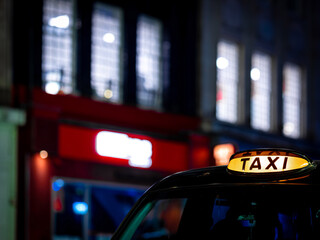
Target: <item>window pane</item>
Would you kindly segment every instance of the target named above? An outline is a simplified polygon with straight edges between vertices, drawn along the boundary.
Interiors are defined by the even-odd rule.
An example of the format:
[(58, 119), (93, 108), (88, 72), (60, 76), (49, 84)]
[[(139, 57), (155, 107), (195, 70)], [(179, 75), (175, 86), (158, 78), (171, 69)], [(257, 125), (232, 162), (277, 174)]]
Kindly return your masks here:
[(239, 50), (238, 45), (222, 41), (218, 45), (218, 57), (216, 62), (217, 68), (217, 88), (216, 109), (216, 113), (217, 119), (228, 122), (233, 123), (237, 122), (237, 109), (239, 73)]
[(95, 4), (94, 9), (92, 23), (93, 24), (92, 31), (92, 42), (91, 83), (94, 95), (99, 98), (104, 98), (112, 102), (121, 102), (121, 89), (122, 81), (121, 64), (122, 32), (121, 33), (122, 25), (122, 13), (119, 9), (100, 4)]
[(266, 131), (270, 130), (271, 124), (270, 125), (271, 97), (271, 57), (264, 54), (255, 53), (252, 58), (251, 81), (252, 85), (251, 110), (251, 124), (253, 128), (260, 130)]
[[(214, 240), (221, 239), (249, 239), (254, 240), (269, 239), (319, 239), (319, 198), (316, 194), (319, 188), (307, 188), (303, 186), (295, 185), (295, 187), (285, 185), (277, 186), (280, 188), (249, 184), (238, 187), (228, 185), (193, 187), (180, 189), (178, 188), (173, 191), (159, 191), (150, 196), (141, 205), (140, 209), (126, 226), (124, 231), (118, 239), (124, 240), (131, 239), (210, 239)], [(171, 224), (166, 224), (169, 219)]]
[(137, 67), (136, 65), (137, 73), (137, 100), (139, 105), (147, 107), (159, 108), (161, 99), (161, 86), (160, 81), (162, 77), (161, 64), (161, 31), (162, 27), (160, 22), (154, 19), (144, 16), (139, 18), (138, 22), (137, 31)]
[(283, 122), (284, 120), (283, 131), (284, 135), (294, 138), (297, 138), (301, 136), (301, 129), (300, 125), (301, 125), (300, 121), (301, 111), (300, 106), (301, 108), (302, 79), (302, 75), (301, 68), (295, 65), (291, 64), (286, 64), (284, 68), (283, 96)]
[(111, 239), (112, 235), (133, 206), (141, 196), (145, 190), (145, 186), (138, 186), (130, 185), (130, 186), (100, 182), (90, 181), (68, 178), (53, 178), (51, 190), (52, 202), (51, 206), (52, 226), (52, 240), (82, 240), (86, 239), (95, 240), (100, 240)]
[(72, 64), (73, 46), (72, 42), (73, 34), (73, 0), (44, 0), (43, 19), (43, 35), (42, 58), (42, 71), (43, 87), (45, 91), (51, 94), (56, 94), (60, 91), (67, 93), (72, 93), (74, 89), (74, 85), (72, 73)]
[(165, 199), (155, 202), (153, 207), (150, 212), (146, 215), (138, 228), (131, 239), (170, 239), (170, 236), (178, 234), (177, 233), (181, 218), (186, 202), (186, 199), (174, 198), (172, 199)]

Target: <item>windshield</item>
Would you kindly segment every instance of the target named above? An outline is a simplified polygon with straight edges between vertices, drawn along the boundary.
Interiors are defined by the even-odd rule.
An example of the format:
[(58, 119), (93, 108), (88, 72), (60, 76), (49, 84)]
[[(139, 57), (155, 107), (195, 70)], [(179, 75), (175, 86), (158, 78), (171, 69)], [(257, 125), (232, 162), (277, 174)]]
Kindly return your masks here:
[(153, 240), (158, 239), (261, 239), (275, 240), (296, 239), (313, 239), (320, 237), (320, 197), (316, 190), (310, 186), (294, 185), (274, 185), (263, 185), (228, 187), (208, 187), (201, 189), (189, 189), (159, 192), (150, 196), (143, 206), (135, 215), (119, 239), (131, 239), (140, 240), (149, 239)]

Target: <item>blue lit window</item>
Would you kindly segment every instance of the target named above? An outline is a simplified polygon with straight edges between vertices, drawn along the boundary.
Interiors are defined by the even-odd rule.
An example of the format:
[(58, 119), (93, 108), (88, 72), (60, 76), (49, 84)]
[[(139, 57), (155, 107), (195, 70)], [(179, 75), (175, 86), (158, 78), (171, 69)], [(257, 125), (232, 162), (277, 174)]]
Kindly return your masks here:
[(70, 179), (54, 178), (51, 191), (52, 203), (51, 208), (53, 220), (52, 231), (53, 239), (107, 239), (111, 236), (132, 207), (145, 191), (145, 187), (132, 186), (111, 185), (100, 182), (90, 182), (74, 179)]
[(162, 77), (161, 64), (161, 59), (162, 57), (161, 52), (162, 30), (161, 23), (157, 20), (146, 16), (142, 16), (138, 18), (137, 33), (137, 62), (136, 66), (137, 74), (137, 99), (139, 107), (143, 107), (159, 109), (161, 104), (161, 95), (162, 91), (161, 82)]
[(73, 46), (72, 42), (73, 36), (73, 0), (44, 0), (43, 15), (43, 33), (42, 40), (43, 38), (42, 53), (42, 72), (43, 88), (47, 93), (54, 94), (61, 92), (68, 94), (74, 92), (73, 67)]
[(298, 138), (302, 136), (303, 132), (302, 114), (303, 101), (302, 96), (303, 89), (302, 82), (302, 70), (299, 66), (292, 64), (287, 64), (284, 66), (283, 75), (284, 79), (283, 80), (283, 134), (289, 137), (294, 138)]
[(216, 115), (217, 119), (223, 121), (233, 123), (237, 122), (238, 118), (238, 97), (239, 75), (239, 47), (235, 44), (223, 41), (218, 43), (218, 51), (216, 63), (217, 69), (217, 82)]
[(119, 9), (102, 4), (95, 4), (94, 7), (92, 23), (92, 32), (91, 79), (91, 84), (94, 96), (100, 99), (104, 99), (112, 102), (119, 103), (121, 100), (122, 90), (122, 63), (121, 59), (122, 49), (122, 13)]
[(251, 77), (252, 90), (251, 97), (251, 126), (256, 129), (265, 131), (269, 131), (271, 128), (271, 85), (272, 79), (271, 74), (272, 68), (271, 61), (271, 57), (265, 54), (259, 53), (255, 53), (252, 57), (252, 68), (250, 73)]

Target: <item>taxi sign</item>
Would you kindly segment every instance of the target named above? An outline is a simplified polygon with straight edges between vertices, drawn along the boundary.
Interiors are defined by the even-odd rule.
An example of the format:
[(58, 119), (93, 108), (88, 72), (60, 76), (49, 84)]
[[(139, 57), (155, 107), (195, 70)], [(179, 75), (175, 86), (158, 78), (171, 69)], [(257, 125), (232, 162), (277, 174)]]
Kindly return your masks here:
[(305, 156), (299, 153), (289, 150), (267, 149), (260, 150), (255, 150), (245, 151), (239, 152), (231, 156), (227, 169), (229, 173), (234, 174), (250, 176), (268, 176), (281, 175), (285, 176), (289, 173), (306, 173), (315, 168), (312, 161)]

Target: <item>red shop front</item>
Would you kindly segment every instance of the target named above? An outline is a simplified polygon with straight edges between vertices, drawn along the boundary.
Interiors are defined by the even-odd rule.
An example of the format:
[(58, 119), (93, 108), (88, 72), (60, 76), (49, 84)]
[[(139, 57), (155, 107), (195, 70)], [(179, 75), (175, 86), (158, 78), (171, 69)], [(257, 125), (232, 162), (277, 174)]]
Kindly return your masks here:
[[(29, 239), (48, 239), (61, 240), (70, 239), (74, 240), (83, 239), (97, 240), (109, 239), (112, 233), (135, 202), (151, 184), (169, 174), (187, 169), (208, 166), (210, 161), (208, 138), (196, 132), (197, 120), (179, 116), (165, 114), (96, 102), (72, 96), (52, 96), (36, 91), (33, 96), (33, 107), (29, 112), (29, 125), (21, 141), (26, 141), (28, 136), (30, 140), (30, 148), (25, 149), (26, 162), (25, 166), (26, 172), (25, 177), (27, 181), (26, 194), (28, 198), (25, 211), (27, 225), (26, 229)], [(108, 112), (116, 111), (115, 115), (109, 116), (100, 114), (102, 109)], [(159, 117), (165, 121), (159, 125)], [(128, 110), (134, 113), (127, 117)], [(80, 102), (80, 107), (73, 107)]]

